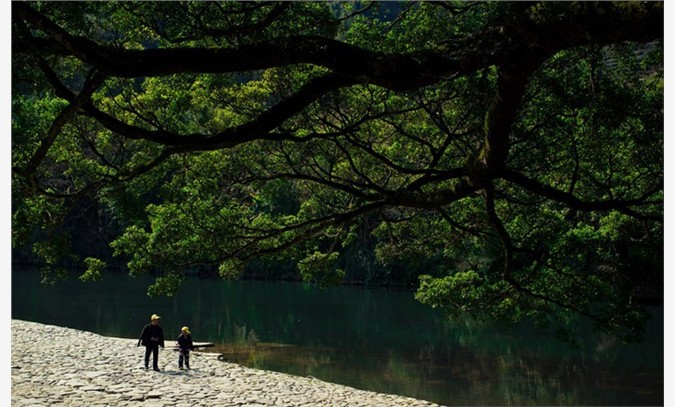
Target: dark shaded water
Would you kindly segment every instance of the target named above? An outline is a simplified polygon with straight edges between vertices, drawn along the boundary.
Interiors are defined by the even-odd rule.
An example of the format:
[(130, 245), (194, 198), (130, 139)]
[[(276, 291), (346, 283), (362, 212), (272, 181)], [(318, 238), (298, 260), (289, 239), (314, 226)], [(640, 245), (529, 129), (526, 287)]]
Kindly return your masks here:
[(251, 367), (313, 377), (366, 390), (405, 395), (448, 405), (663, 405), (663, 310), (656, 310), (643, 344), (623, 345), (601, 335), (584, 335), (579, 349), (559, 342), (525, 326), (509, 331), (472, 322), (452, 323), (445, 321), (439, 313), (415, 301), (411, 292), (345, 287), (321, 289), (300, 284), (253, 281), (230, 282), (210, 279), (187, 280), (175, 297), (150, 298), (145, 294), (150, 278), (129, 278), (125, 275), (106, 275), (100, 283), (82, 283), (72, 276), (51, 288), (40, 285), (40, 274), (34, 270), (15, 268), (12, 274), (12, 318), (70, 327), (112, 336), (136, 338), (152, 313), (160, 314), (167, 338), (177, 337), (181, 326), (188, 325), (196, 342), (215, 342), (228, 360)]

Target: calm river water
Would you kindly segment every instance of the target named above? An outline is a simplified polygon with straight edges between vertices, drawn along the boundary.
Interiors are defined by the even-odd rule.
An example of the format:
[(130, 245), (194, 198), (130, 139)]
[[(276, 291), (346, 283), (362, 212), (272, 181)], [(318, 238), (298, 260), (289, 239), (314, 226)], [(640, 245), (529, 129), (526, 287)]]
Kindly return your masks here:
[(149, 298), (146, 293), (150, 278), (132, 278), (123, 274), (108, 274), (98, 283), (82, 283), (72, 276), (52, 287), (42, 286), (37, 270), (14, 267), (12, 274), (12, 318), (70, 327), (110, 336), (136, 338), (152, 313), (161, 314), (165, 335), (170, 339), (177, 337), (182, 326), (189, 325), (195, 341), (216, 343), (227, 360), (251, 367), (317, 378), (362, 389), (404, 395), (450, 405), (663, 405), (663, 386), (663, 310), (658, 309), (648, 327), (646, 340), (641, 344), (623, 345), (601, 335), (584, 335), (578, 348), (557, 341), (525, 326), (509, 331), (472, 322), (448, 323), (440, 313), (417, 302), (411, 292), (349, 287), (322, 289), (301, 284), (254, 281), (223, 281), (215, 279), (192, 279), (185, 282), (175, 297)]

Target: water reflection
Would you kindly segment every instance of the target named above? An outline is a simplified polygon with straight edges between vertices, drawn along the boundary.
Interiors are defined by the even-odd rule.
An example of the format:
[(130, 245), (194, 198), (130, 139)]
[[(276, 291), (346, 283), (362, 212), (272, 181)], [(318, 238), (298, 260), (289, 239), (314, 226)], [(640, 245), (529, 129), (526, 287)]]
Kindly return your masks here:
[(264, 282), (225, 282), (218, 280), (190, 280), (174, 298), (149, 298), (144, 294), (150, 280), (108, 274), (102, 282), (83, 284), (72, 277), (51, 289), (39, 285), (39, 274), (29, 270), (14, 270), (12, 281), (12, 317), (88, 330), (111, 336), (136, 337), (152, 312), (160, 314), (167, 338), (178, 336), (181, 325), (189, 325), (195, 341), (215, 342), (226, 360), (257, 368), (280, 371), (381, 392), (400, 394), (452, 405), (655, 405), (663, 404), (663, 328), (662, 311), (649, 327), (644, 344), (622, 345), (602, 336), (587, 334), (578, 349), (543, 336), (525, 325), (514, 331), (499, 330), (470, 321), (459, 324), (448, 323), (439, 314), (415, 301), (410, 293), (345, 287), (323, 290), (302, 285)]

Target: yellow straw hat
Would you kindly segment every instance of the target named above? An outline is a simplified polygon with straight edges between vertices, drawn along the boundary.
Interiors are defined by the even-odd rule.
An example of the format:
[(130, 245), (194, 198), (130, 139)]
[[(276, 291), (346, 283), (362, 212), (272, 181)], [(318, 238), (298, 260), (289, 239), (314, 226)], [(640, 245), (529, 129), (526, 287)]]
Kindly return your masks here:
[(160, 316), (156, 314), (152, 314), (151, 319), (151, 321), (158, 320), (162, 318)]
[(188, 334), (190, 334), (189, 328), (186, 326), (185, 326), (181, 328), (181, 331), (183, 331), (187, 333)]

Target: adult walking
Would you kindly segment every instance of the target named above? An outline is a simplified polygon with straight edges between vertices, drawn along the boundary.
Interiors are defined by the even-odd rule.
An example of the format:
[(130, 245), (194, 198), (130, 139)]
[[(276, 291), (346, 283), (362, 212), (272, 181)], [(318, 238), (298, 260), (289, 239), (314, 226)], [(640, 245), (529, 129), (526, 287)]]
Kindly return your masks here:
[(144, 327), (138, 342), (137, 346), (144, 345), (146, 348), (144, 361), (145, 369), (148, 369), (150, 353), (152, 353), (153, 357), (153, 370), (159, 371), (158, 362), (159, 347), (164, 348), (164, 336), (162, 327), (159, 324), (161, 317), (154, 313), (151, 317), (151, 322)]

